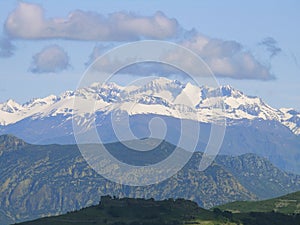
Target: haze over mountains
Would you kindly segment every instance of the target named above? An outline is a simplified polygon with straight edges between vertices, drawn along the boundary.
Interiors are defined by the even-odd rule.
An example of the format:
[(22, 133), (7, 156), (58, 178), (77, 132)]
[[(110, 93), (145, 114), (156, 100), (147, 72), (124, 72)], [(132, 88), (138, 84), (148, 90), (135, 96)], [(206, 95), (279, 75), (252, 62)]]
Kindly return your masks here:
[[(123, 197), (141, 197), (163, 199), (175, 196), (196, 201), (200, 206), (208, 208), (221, 204), (238, 200), (253, 200), (270, 198), (300, 190), (300, 173), (299, 162), (300, 156), (299, 113), (291, 109), (274, 109), (257, 97), (249, 97), (229, 86), (218, 88), (203, 87), (199, 88), (191, 84), (186, 84), (161, 78), (150, 81), (142, 86), (122, 87), (112, 83), (101, 86), (97, 84), (75, 91), (68, 91), (59, 96), (51, 96), (41, 99), (35, 99), (22, 105), (10, 100), (0, 105), (0, 115), (1, 121), (0, 134), (12, 134), (23, 139), (8, 135), (0, 136), (0, 203), (1, 209), (0, 218), (5, 224), (27, 220), (49, 215), (56, 215), (98, 203), (99, 199), (94, 197), (108, 194)], [(133, 187), (117, 184), (107, 180), (90, 168), (75, 144), (72, 120), (83, 128), (82, 133), (88, 137), (90, 131), (95, 126), (102, 141), (109, 147), (111, 154), (120, 160), (132, 164), (145, 165), (161, 161), (173, 151), (180, 137), (189, 138), (195, 134), (189, 132), (181, 133), (181, 121), (189, 121), (199, 126), (200, 130), (196, 151), (187, 165), (174, 176), (158, 184), (142, 187)], [(165, 122), (167, 128), (163, 142), (143, 158), (119, 141), (115, 128), (126, 134), (128, 122), (133, 135), (141, 139), (149, 137), (150, 131), (149, 124), (152, 119), (158, 117)], [(219, 122), (226, 118), (227, 127), (220, 154), (205, 171), (199, 171), (198, 166), (208, 142), (212, 125)], [(224, 103), (224, 110), (216, 109), (220, 98)], [(74, 103), (75, 97), (77, 102), (90, 105), (88, 107), (79, 107)], [(146, 143), (152, 146), (155, 139), (149, 138)], [(135, 140), (126, 141), (134, 144)]]
[[(192, 135), (188, 133), (182, 134), (180, 128), (181, 120), (192, 121), (200, 126), (200, 132), (196, 150), (204, 151), (208, 141), (212, 123), (222, 119), (226, 119), (227, 126), (224, 140), (221, 149), (221, 154), (238, 155), (249, 153), (254, 153), (267, 158), (278, 167), (284, 170), (300, 174), (300, 169), (298, 164), (300, 157), (300, 114), (292, 109), (275, 109), (266, 104), (258, 97), (247, 96), (230, 86), (224, 86), (220, 88), (198, 87), (190, 83), (184, 84), (176, 80), (169, 80), (165, 78), (157, 78), (141, 86), (134, 86), (122, 87), (113, 83), (104, 85), (94, 84), (89, 87), (73, 91), (68, 91), (58, 96), (53, 95), (43, 98), (38, 98), (21, 105), (11, 100), (0, 104), (0, 134), (13, 134), (30, 143), (45, 144), (57, 143), (62, 144), (75, 144), (72, 122), (73, 115), (77, 118), (77, 123), (84, 128), (87, 133), (95, 125), (102, 141), (107, 143), (120, 141), (110, 121), (117, 115), (121, 114), (129, 118), (130, 127), (133, 134), (140, 138), (149, 137), (148, 125), (152, 118), (158, 117), (164, 120), (167, 126), (165, 140), (176, 145), (181, 134), (188, 139)], [(128, 133), (126, 121), (121, 120), (117, 123), (120, 133)], [(92, 112), (90, 107), (78, 109), (74, 103), (75, 97), (77, 102), (91, 105), (95, 107)], [(216, 101), (221, 99), (224, 104), (224, 111), (216, 109)], [(95, 123), (93, 118), (95, 114)]]

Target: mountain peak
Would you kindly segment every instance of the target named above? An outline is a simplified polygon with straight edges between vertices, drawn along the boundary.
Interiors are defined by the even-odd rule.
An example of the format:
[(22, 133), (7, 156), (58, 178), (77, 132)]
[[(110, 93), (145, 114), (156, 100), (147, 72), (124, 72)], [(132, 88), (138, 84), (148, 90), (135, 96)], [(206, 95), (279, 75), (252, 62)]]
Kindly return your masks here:
[(240, 91), (236, 89), (229, 85), (224, 85), (226, 86), (221, 86), (221, 91), (223, 96), (232, 97), (241, 97), (243, 94), (244, 96), (243, 92)]
[(174, 86), (183, 87), (183, 85), (180, 81), (176, 80), (171, 80), (164, 77), (159, 77), (157, 78), (156, 78), (147, 83), (146, 86), (153, 87), (159, 87), (157, 86), (161, 87)]
[[(216, 118), (211, 116), (214, 112), (216, 102), (219, 98), (224, 104), (224, 110), (219, 115), (229, 120), (231, 124), (239, 123), (242, 119), (252, 120), (256, 119), (271, 120), (275, 120), (286, 126), (295, 134), (300, 134), (300, 114), (292, 109), (286, 109), (278, 110), (271, 107), (265, 103), (258, 97), (249, 96), (229, 85), (214, 87), (205, 86), (199, 87), (193, 83), (183, 83), (177, 80), (171, 80), (164, 77), (157, 77), (142, 83), (133, 83), (126, 86), (121, 86), (112, 82), (103, 85), (99, 83), (95, 83), (88, 87), (72, 91), (68, 91), (58, 96), (51, 95), (47, 97), (35, 99), (25, 104), (21, 105), (12, 100), (10, 100), (0, 105), (0, 125), (5, 126), (16, 123), (25, 119), (34, 119), (51, 117), (56, 116), (62, 116), (64, 121), (70, 120), (74, 113), (74, 99), (78, 98), (80, 102), (95, 101), (95, 110), (106, 115), (120, 108), (126, 111), (131, 110), (130, 115), (147, 114), (157, 114), (165, 116), (170, 116), (182, 119), (194, 119), (197, 112), (199, 122), (214, 122)], [(78, 112), (83, 117), (85, 113), (84, 109)], [(134, 101), (135, 107), (129, 107)]]
[(0, 151), (11, 151), (16, 150), (27, 145), (27, 143), (20, 139), (12, 135), (1, 135), (0, 138)]
[(22, 106), (18, 103), (15, 101), (11, 99), (10, 99), (5, 102), (1, 104), (0, 105), (0, 110), (10, 113), (13, 113), (21, 110), (22, 108)]

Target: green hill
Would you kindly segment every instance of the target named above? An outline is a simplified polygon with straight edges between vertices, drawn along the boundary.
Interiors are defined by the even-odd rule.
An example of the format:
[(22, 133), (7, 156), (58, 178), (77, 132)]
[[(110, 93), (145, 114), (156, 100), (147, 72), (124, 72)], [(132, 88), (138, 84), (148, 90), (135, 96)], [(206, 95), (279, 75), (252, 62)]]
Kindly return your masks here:
[(298, 192), (292, 193), (284, 196), (267, 200), (259, 201), (238, 201), (230, 203), (221, 206), (217, 206), (222, 210), (227, 210), (233, 212), (245, 213), (252, 212), (278, 212), (286, 214), (300, 214), (300, 191)]
[(266, 213), (259, 212), (255, 213), (232, 213), (228, 211), (222, 211), (217, 208), (212, 211), (201, 208), (194, 202), (188, 200), (180, 199), (175, 200), (171, 199), (160, 201), (156, 201), (153, 199), (144, 200), (146, 199), (121, 198), (123, 199), (113, 198), (105, 195), (97, 206), (93, 206), (77, 211), (58, 216), (44, 218), (28, 222), (21, 223), (18, 225), (69, 225), (73, 224), (80, 225), (163, 225), (174, 225), (185, 224), (196, 225), (196, 224), (209, 225), (266, 225), (270, 224), (275, 225), (300, 225), (300, 214), (296, 215), (288, 215), (274, 212)]
[(101, 198), (99, 205), (90, 207), (60, 216), (44, 218), (29, 222), (20, 223), (23, 225), (41, 225), (39, 224), (48, 225), (66, 225), (70, 224), (83, 225), (92, 224), (125, 225), (146, 225), (183, 224), (183, 222), (188, 222), (188, 224), (199, 224), (199, 222), (203, 222), (203, 224), (215, 224), (216, 221), (219, 224), (237, 224), (235, 223), (230, 223), (226, 217), (222, 216), (217, 216), (211, 211), (200, 208), (197, 204), (191, 201), (180, 199), (175, 200), (171, 199), (160, 201), (156, 201), (153, 199), (140, 199), (124, 198), (120, 199), (116, 198), (112, 198), (108, 196), (105, 196)]

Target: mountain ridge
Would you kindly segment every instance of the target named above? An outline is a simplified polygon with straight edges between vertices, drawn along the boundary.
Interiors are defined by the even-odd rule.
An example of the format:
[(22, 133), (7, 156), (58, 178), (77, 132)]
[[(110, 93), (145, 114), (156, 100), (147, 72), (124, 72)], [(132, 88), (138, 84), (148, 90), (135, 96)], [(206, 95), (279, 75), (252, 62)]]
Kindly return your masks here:
[[(300, 158), (300, 136), (298, 132), (300, 125), (300, 114), (293, 109), (275, 109), (269, 106), (258, 97), (246, 96), (242, 92), (227, 85), (219, 88), (203, 87), (198, 87), (190, 83), (184, 84), (178, 81), (160, 78), (141, 85), (134, 85), (123, 87), (113, 83), (109, 83), (102, 85), (95, 83), (88, 87), (79, 89), (75, 91), (68, 91), (58, 96), (52, 95), (42, 99), (35, 99), (21, 106), (12, 101), (5, 104), (0, 104), (0, 129), (0, 135), (9, 133), (17, 136), (30, 143), (41, 144), (76, 144), (77, 140), (74, 135), (74, 126), (78, 128), (77, 133), (83, 133), (87, 139), (83, 143), (96, 143), (95, 139), (91, 140), (93, 129), (97, 131), (103, 143), (110, 143), (127, 140), (139, 139), (149, 137), (152, 133), (156, 134), (163, 130), (161, 125), (166, 125), (166, 137), (158, 137), (176, 145), (180, 137), (188, 143), (192, 143), (193, 140), (197, 141), (195, 150), (204, 152), (211, 134), (212, 126), (220, 124), (226, 131), (220, 150), (220, 154), (237, 155), (248, 153), (254, 153), (267, 158), (276, 166), (286, 171), (300, 174), (298, 162)], [(189, 134), (189, 126), (183, 134), (181, 130), (183, 122), (199, 128), (199, 137)], [(150, 128), (151, 122), (156, 118), (164, 122), (157, 125), (153, 133)], [(220, 110), (220, 102), (223, 102), (224, 110)], [(117, 134), (125, 134), (124, 138)], [(75, 98), (78, 103), (74, 105)], [(222, 96), (218, 97), (221, 92)]]
[[(174, 176), (159, 184), (143, 187), (132, 187), (119, 185), (105, 179), (90, 168), (81, 155), (76, 145), (27, 145), (22, 147), (17, 151), (5, 151), (0, 158), (0, 171), (2, 175), (0, 179), (0, 207), (6, 214), (8, 218), (14, 218), (18, 222), (43, 216), (55, 215), (82, 208), (98, 202), (94, 197), (108, 194), (120, 197), (128, 197), (164, 199), (174, 197), (190, 199), (207, 208), (227, 202), (238, 200), (251, 200), (267, 198), (271, 194), (275, 196), (300, 189), (300, 176), (289, 174), (285, 172), (278, 173), (276, 168), (265, 159), (259, 157), (258, 163), (263, 165), (259, 167), (252, 163), (258, 159), (252, 154), (235, 157), (224, 156), (220, 155), (206, 171), (199, 171), (198, 167), (202, 156), (202, 152), (196, 152), (186, 166)], [(119, 155), (132, 164), (132, 154), (120, 142), (106, 145), (113, 155)], [(255, 168), (265, 171), (263, 178), (269, 181), (265, 182), (266, 192), (252, 188), (254, 179), (259, 181), (260, 172), (250, 176), (246, 175), (253, 172), (248, 168)], [(156, 149), (160, 152), (169, 154), (174, 147), (165, 141)], [(239, 162), (244, 162), (246, 170), (233, 172), (238, 167), (227, 166)], [(165, 157), (160, 154), (150, 156), (151, 162), (156, 162), (157, 157)], [(277, 181), (273, 179), (273, 174), (277, 174)], [(139, 156), (137, 160), (145, 160)]]
[(23, 140), (16, 137), (12, 135), (0, 135), (0, 156), (2, 155), (4, 151), (12, 151), (17, 150), (28, 145), (30, 145), (24, 141)]
[[(27, 118), (37, 119), (49, 116), (64, 115), (67, 119), (75, 113), (76, 113), (73, 104), (73, 99), (82, 97), (94, 99), (96, 104), (96, 111), (102, 111), (108, 114), (111, 110), (115, 110), (114, 103), (119, 102), (125, 103), (133, 100), (137, 100), (136, 110), (129, 111), (124, 104), (118, 105), (122, 110), (126, 110), (130, 115), (143, 114), (151, 112), (145, 107), (137, 107), (139, 106), (152, 105), (152, 107), (157, 107), (156, 113), (160, 115), (179, 116), (171, 106), (178, 104), (184, 104), (198, 114), (198, 121), (203, 122), (213, 122), (209, 118), (214, 112), (208, 109), (214, 105), (215, 98), (220, 97), (224, 104), (223, 116), (228, 120), (229, 125), (235, 121), (243, 119), (251, 120), (260, 118), (264, 120), (275, 120), (287, 127), (296, 135), (300, 135), (300, 113), (292, 109), (275, 109), (266, 104), (259, 97), (248, 96), (228, 85), (222, 86), (219, 88), (203, 87), (198, 87), (190, 83), (184, 84), (176, 80), (169, 80), (165, 78), (159, 78), (149, 82), (142, 86), (133, 86), (123, 87), (113, 83), (109, 83), (104, 85), (94, 84), (89, 87), (76, 90), (77, 91), (67, 91), (58, 96), (52, 95), (42, 98), (33, 99), (21, 105), (12, 100), (0, 104), (0, 125), (7, 126)], [(197, 117), (187, 114), (181, 113), (179, 119), (194, 119)], [(182, 101), (182, 96), (191, 100), (191, 102)], [(150, 96), (157, 97), (151, 100)]]

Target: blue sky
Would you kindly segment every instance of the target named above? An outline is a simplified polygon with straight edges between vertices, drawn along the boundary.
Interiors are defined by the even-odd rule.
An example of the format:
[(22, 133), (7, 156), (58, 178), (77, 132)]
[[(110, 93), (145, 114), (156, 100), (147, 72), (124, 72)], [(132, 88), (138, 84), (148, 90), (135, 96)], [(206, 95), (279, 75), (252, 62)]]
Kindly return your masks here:
[[(298, 27), (300, 5), (299, 1), (251, 1), (247, 2), (235, 1), (121, 1), (73, 1), (69, 0), (53, 1), (9, 1), (0, 1), (0, 22), (3, 27), (0, 44), (0, 103), (11, 98), (22, 103), (36, 97), (44, 97), (51, 94), (59, 94), (67, 90), (74, 90), (87, 67), (86, 64), (93, 53), (105, 46), (125, 44), (129, 41), (144, 39), (155, 39), (173, 41), (190, 48), (206, 60), (215, 73), (220, 84), (228, 84), (250, 95), (260, 96), (269, 104), (274, 107), (292, 107), (300, 110), (300, 96), (299, 92), (300, 82), (300, 31)], [(73, 22), (70, 26), (61, 25), (61, 21)], [(93, 33), (89, 27), (97, 27), (102, 26)], [(118, 24), (120, 28), (112, 28), (112, 24)]]

